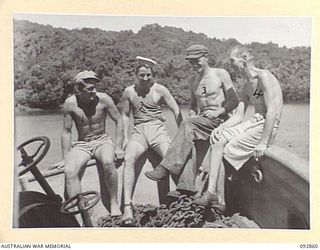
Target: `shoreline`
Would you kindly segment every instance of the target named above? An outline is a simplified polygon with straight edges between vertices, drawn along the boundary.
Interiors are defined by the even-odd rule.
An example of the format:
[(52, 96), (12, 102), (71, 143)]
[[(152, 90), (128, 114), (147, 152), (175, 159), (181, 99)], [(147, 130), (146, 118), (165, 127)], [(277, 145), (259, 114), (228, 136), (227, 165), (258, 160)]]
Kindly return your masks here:
[[(33, 108), (25, 107), (21, 108), (15, 107), (14, 110), (14, 115), (17, 116), (35, 115), (39, 115), (58, 114), (63, 112), (62, 106), (61, 108), (51, 109), (47, 109)], [(310, 107), (310, 102), (298, 101), (294, 102), (287, 102), (283, 104), (285, 105), (309, 105)], [(187, 108), (190, 106), (186, 104), (183, 104), (178, 106), (181, 108)], [(166, 107), (167, 106), (163, 107), (166, 108)]]

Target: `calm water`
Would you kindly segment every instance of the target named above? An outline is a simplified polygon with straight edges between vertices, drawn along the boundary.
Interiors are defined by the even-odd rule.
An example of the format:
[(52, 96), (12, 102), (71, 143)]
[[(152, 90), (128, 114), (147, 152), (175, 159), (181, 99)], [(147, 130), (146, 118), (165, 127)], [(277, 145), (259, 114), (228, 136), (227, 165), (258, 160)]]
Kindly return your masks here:
[[(25, 141), (35, 136), (45, 135), (50, 138), (51, 144), (50, 149), (45, 159), (43, 160), (41, 165), (46, 166), (61, 160), (61, 156), (60, 137), (62, 129), (62, 113), (46, 113), (36, 113), (20, 114), (15, 116), (15, 136), (16, 146)], [(289, 104), (284, 106), (283, 115), (275, 144), (295, 153), (300, 156), (309, 159), (309, 104)], [(164, 109), (163, 113), (167, 119), (166, 123), (170, 136), (173, 137), (177, 128), (173, 116), (169, 110)], [(114, 135), (114, 124), (110, 119), (109, 124), (108, 132)], [(182, 111), (185, 118), (186, 116), (187, 108), (183, 108)], [(250, 106), (247, 115), (252, 113), (254, 111)], [(74, 138), (76, 138), (76, 134), (74, 130)]]

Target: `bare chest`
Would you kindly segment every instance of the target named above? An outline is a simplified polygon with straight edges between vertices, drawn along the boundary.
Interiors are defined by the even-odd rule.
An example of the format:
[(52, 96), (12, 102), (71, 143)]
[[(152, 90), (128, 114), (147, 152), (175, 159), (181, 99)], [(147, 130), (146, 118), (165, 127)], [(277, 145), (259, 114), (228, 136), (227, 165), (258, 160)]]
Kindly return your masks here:
[(204, 77), (197, 81), (199, 82), (194, 85), (194, 92), (196, 97), (199, 98), (206, 98), (213, 97), (213, 98), (219, 95), (220, 95), (222, 85), (221, 80), (217, 77), (213, 75), (209, 75), (209, 76)]
[(257, 104), (264, 103), (264, 89), (260, 81), (256, 80), (252, 80), (250, 83), (250, 84), (247, 89), (248, 93), (247, 93), (249, 97), (252, 104)]
[(78, 106), (74, 108), (73, 113), (72, 111), (73, 117), (74, 122), (75, 120), (76, 125), (81, 127), (88, 126), (105, 121), (106, 117), (106, 110), (104, 105), (100, 103), (98, 103), (94, 110), (90, 110), (90, 116), (87, 111), (83, 109), (78, 107)]

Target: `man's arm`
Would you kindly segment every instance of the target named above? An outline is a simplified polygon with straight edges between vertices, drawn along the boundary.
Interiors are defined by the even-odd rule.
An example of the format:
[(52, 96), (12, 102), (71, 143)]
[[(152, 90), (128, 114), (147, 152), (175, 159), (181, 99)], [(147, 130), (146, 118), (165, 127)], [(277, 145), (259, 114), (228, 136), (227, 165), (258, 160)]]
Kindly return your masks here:
[(130, 112), (131, 108), (129, 98), (129, 94), (127, 89), (125, 89), (122, 96), (121, 103), (121, 115), (123, 120), (124, 126), (124, 147), (128, 142), (128, 136), (130, 124)]
[(196, 97), (194, 93), (193, 86), (193, 82), (195, 81), (194, 76), (190, 81), (189, 83), (190, 87), (191, 97), (190, 102), (191, 100), (190, 104), (189, 115), (190, 117), (195, 116), (197, 115), (198, 111), (198, 106)]
[(64, 159), (71, 147), (72, 135), (72, 126), (73, 122), (72, 117), (70, 113), (71, 106), (72, 104), (70, 101), (66, 100), (65, 104), (64, 102), (63, 113), (63, 130), (61, 136), (62, 157)]
[(102, 98), (105, 102), (107, 111), (109, 114), (111, 118), (115, 123), (116, 127), (116, 140), (115, 151), (117, 159), (119, 159), (123, 158), (123, 153), (122, 149), (123, 141), (124, 135), (123, 137), (124, 131), (124, 127), (122, 118), (115, 105), (112, 99), (107, 95), (106, 95)]
[(276, 98), (277, 93), (275, 93), (273, 85), (274, 84), (271, 78), (271, 76), (269, 72), (263, 72), (260, 77), (264, 90), (264, 94), (263, 96), (267, 110), (267, 111), (265, 119), (265, 123), (261, 141), (260, 142), (257, 146), (255, 152), (255, 157), (259, 157), (263, 156), (264, 152), (266, 149), (271, 138), (274, 125), (274, 124), (276, 120), (277, 107), (276, 102)]
[(49, 166), (48, 170), (60, 169), (64, 167), (64, 160), (71, 147), (72, 139), (72, 128), (73, 120), (71, 114), (71, 106), (73, 105), (71, 101), (67, 99), (64, 104), (63, 109), (63, 128), (61, 136), (61, 142), (62, 156), (62, 160), (59, 162)]
[(223, 129), (235, 126), (236, 125), (243, 121), (245, 114), (246, 111), (250, 101), (247, 91), (246, 87), (248, 87), (245, 85), (241, 87), (241, 88), (239, 91), (239, 103), (237, 107), (234, 111), (234, 112), (229, 119), (225, 122), (221, 124), (223, 128)]
[(173, 112), (176, 122), (178, 126), (179, 127), (182, 120), (182, 117), (180, 109), (178, 105), (169, 91), (166, 87), (162, 86), (161, 87), (161, 93), (164, 100), (168, 106), (171, 111)]
[(216, 128), (213, 131), (211, 135), (211, 139), (210, 140), (212, 144), (214, 144), (218, 141), (219, 141), (221, 136), (224, 129), (232, 127), (242, 122), (244, 118), (245, 110), (245, 104), (244, 102), (240, 102), (238, 106), (230, 118), (226, 121), (222, 123)]
[(235, 110), (234, 112), (228, 120), (222, 123), (219, 127), (221, 127), (223, 129), (229, 128), (234, 126), (242, 122), (244, 118), (245, 112), (245, 106), (244, 102), (239, 102), (238, 106)]
[(226, 96), (226, 101), (222, 108), (221, 109), (222, 113), (220, 114), (227, 113), (228, 113), (235, 109), (238, 106), (239, 102), (239, 98), (234, 87), (231, 79), (229, 74), (226, 70), (222, 69), (220, 72), (220, 78), (222, 82), (222, 86), (224, 90), (224, 92)]
[(214, 144), (217, 140), (218, 142), (220, 138), (224, 129), (229, 128), (235, 126), (243, 121), (248, 105), (250, 101), (248, 94), (247, 95), (246, 85), (243, 85), (239, 91), (239, 95), (240, 101), (237, 107), (234, 111), (230, 118), (215, 129), (213, 131), (211, 135), (211, 143)]

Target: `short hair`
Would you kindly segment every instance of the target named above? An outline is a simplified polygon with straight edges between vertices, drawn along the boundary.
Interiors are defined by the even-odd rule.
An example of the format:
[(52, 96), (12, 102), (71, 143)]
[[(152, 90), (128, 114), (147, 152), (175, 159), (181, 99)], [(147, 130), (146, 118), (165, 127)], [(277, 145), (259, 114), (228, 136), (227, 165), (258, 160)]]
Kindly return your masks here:
[(251, 60), (252, 59), (254, 58), (253, 54), (253, 50), (250, 48), (244, 45), (240, 45), (233, 47), (230, 52), (230, 53), (236, 50), (236, 55), (237, 57), (241, 57), (245, 54), (247, 54)]
[(153, 76), (154, 74), (153, 67), (152, 67), (147, 64), (141, 64), (137, 66), (135, 70), (135, 74), (137, 75), (139, 70), (143, 67), (147, 68), (145, 69), (150, 69)]

